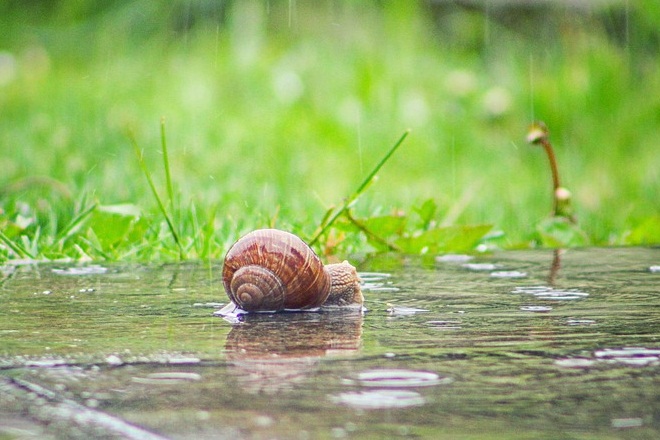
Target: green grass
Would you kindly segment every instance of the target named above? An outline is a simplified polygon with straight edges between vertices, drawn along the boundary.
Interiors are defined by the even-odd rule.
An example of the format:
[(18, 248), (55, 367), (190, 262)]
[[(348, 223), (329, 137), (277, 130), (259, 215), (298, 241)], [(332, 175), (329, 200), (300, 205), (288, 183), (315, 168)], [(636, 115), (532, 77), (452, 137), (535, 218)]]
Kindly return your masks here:
[[(288, 229), (310, 240), (352, 194), (361, 196), (320, 238), (317, 250), (340, 254), (385, 249), (383, 241), (402, 251), (440, 252), (475, 247), (489, 224), (498, 238), (487, 240), (491, 246), (516, 247), (563, 244), (547, 237), (547, 220), (552, 207), (550, 171), (542, 150), (524, 142), (528, 125), (537, 118), (548, 124), (564, 185), (571, 190), (583, 245), (659, 244), (660, 240), (660, 175), (657, 148), (660, 118), (660, 72), (658, 24), (651, 2), (580, 13), (560, 8), (533, 19), (504, 22), (496, 9), (487, 15), (453, 6), (434, 11), (425, 3), (400, 3), (233, 2), (226, 11), (210, 2), (160, 4), (140, 0), (116, 3), (97, 12), (85, 1), (57, 9), (44, 4), (30, 13), (13, 2), (0, 6), (0, 117), (0, 260), (53, 258), (134, 260), (220, 257), (240, 233), (267, 225)], [(377, 174), (379, 179), (360, 192), (360, 185), (406, 129), (412, 132)], [(166, 149), (161, 132), (161, 117), (166, 122)], [(466, 233), (468, 241), (451, 238)]]

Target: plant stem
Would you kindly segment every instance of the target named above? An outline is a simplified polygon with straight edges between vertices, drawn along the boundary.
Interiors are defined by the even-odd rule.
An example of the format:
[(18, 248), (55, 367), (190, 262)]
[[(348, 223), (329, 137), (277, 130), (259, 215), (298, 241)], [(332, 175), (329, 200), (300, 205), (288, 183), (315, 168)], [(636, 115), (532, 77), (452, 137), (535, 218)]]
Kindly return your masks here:
[(348, 220), (352, 223), (361, 231), (366, 235), (375, 241), (383, 245), (389, 249), (387, 250), (398, 252), (403, 252), (400, 248), (393, 244), (389, 242), (385, 239), (372, 232), (361, 222), (353, 217), (350, 210), (346, 210), (345, 213)]
[(543, 122), (535, 122), (530, 128), (527, 139), (531, 144), (541, 144), (545, 151), (550, 164), (553, 186), (552, 196), (553, 202), (553, 216), (559, 216), (559, 201), (557, 197), (557, 190), (561, 187), (558, 168), (556, 158), (553, 147), (549, 140), (549, 132), (546, 126)]
[(343, 214), (351, 207), (372, 182), (378, 172), (400, 146), (411, 131), (408, 129), (403, 134), (367, 176), (359, 186), (355, 192), (345, 199), (341, 207), (331, 216), (326, 216), (327, 220), (320, 225), (313, 237), (309, 241), (310, 246), (315, 244), (323, 233)]

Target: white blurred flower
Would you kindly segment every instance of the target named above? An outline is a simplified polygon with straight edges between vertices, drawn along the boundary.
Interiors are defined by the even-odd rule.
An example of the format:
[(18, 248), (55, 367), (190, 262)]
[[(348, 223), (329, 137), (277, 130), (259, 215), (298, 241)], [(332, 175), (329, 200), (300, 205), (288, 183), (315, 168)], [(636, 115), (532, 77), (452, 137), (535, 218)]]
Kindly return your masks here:
[(292, 70), (280, 70), (275, 72), (273, 79), (273, 89), (276, 96), (281, 102), (288, 104), (295, 102), (301, 97), (304, 91), (304, 85), (298, 74)]
[(0, 51), (0, 86), (6, 85), (13, 81), (16, 75), (16, 60), (14, 56), (10, 53), (5, 51)]
[(512, 102), (512, 98), (510, 92), (503, 87), (497, 86), (488, 90), (485, 94), (482, 101), (483, 108), (489, 116), (496, 117), (502, 116), (505, 113), (510, 109)]
[(468, 70), (459, 69), (453, 71), (448, 74), (445, 80), (445, 84), (449, 92), (460, 97), (468, 95), (476, 89), (477, 85), (477, 79), (475, 74)]

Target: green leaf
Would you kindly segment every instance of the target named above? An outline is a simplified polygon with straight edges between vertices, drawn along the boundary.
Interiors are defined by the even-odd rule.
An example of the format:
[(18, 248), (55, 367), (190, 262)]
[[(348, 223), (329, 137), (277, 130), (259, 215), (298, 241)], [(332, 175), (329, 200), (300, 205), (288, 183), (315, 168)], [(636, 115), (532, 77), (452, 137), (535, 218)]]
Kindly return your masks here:
[(370, 232), (382, 238), (388, 238), (394, 236), (399, 236), (403, 234), (407, 220), (405, 216), (387, 215), (385, 216), (377, 216), (368, 218), (360, 221), (361, 224)]
[(469, 251), (473, 249), (492, 227), (491, 225), (482, 225), (464, 226), (456, 225), (451, 226), (435, 228), (413, 236), (400, 238), (395, 241), (395, 245), (400, 248), (403, 252), (410, 253), (436, 253), (450, 251), (454, 252), (463, 251)]
[(145, 223), (140, 221), (140, 210), (138, 206), (127, 204), (121, 204), (115, 205), (98, 206), (91, 216), (89, 225), (98, 239), (98, 243), (103, 249), (114, 248), (123, 241), (130, 238), (130, 242), (145, 233), (139, 225)]
[(548, 247), (574, 247), (587, 245), (589, 241), (585, 233), (575, 224), (566, 218), (562, 217), (551, 217), (542, 221), (537, 225), (536, 230), (539, 236), (542, 245)]
[(423, 229), (428, 229), (431, 222), (437, 210), (437, 205), (434, 199), (430, 198), (424, 202), (418, 207), (414, 207), (413, 209), (419, 216), (421, 220), (421, 224)]

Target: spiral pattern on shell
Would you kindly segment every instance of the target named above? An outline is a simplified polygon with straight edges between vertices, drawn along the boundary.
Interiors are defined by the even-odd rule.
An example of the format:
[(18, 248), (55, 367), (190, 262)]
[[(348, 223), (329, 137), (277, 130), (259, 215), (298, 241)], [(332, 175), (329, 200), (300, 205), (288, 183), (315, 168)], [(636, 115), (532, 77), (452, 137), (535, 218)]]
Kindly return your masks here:
[(277, 311), (287, 309), (305, 309), (319, 307), (325, 302), (330, 291), (331, 279), (322, 262), (309, 246), (296, 236), (288, 232), (272, 229), (264, 229), (254, 231), (244, 236), (232, 246), (226, 255), (222, 273), (225, 290), (232, 301), (244, 311)]

